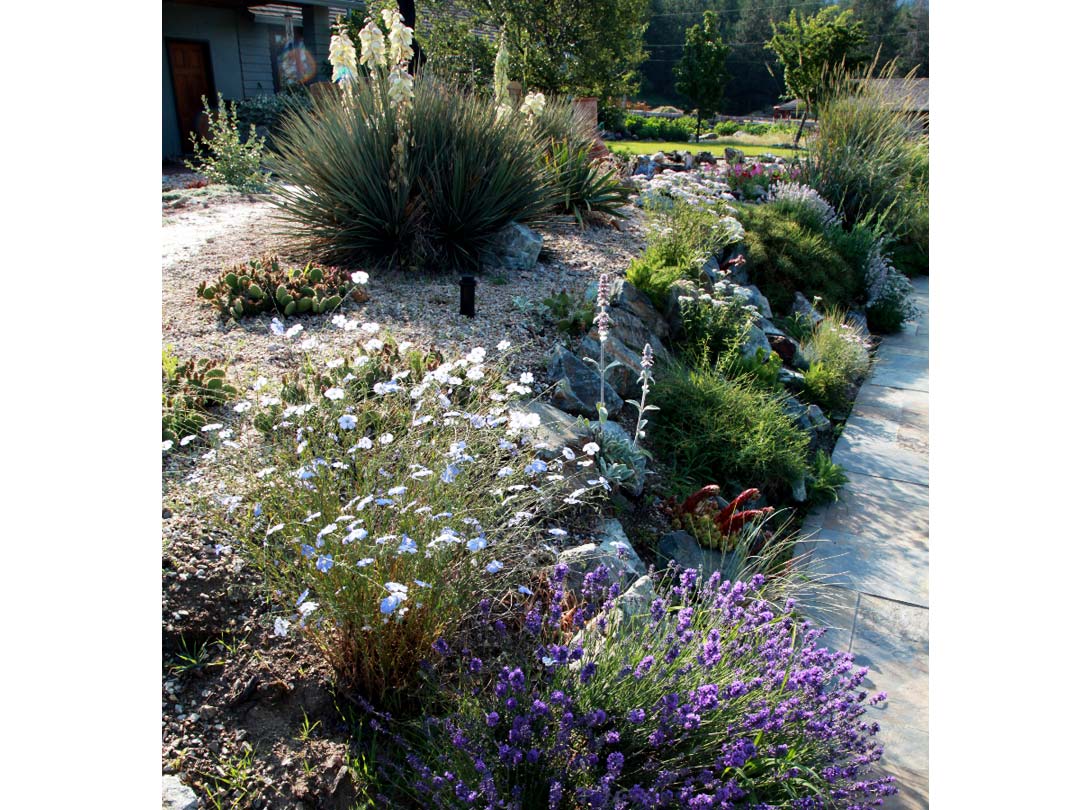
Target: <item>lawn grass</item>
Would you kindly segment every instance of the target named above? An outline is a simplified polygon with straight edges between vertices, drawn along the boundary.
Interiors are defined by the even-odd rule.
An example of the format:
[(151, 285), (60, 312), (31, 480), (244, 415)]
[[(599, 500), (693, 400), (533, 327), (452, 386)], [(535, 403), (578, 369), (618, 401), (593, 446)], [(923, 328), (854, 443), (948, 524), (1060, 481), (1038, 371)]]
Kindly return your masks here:
[(732, 138), (722, 138), (714, 141), (694, 143), (625, 140), (604, 142), (613, 151), (628, 151), (634, 154), (652, 154), (658, 151), (670, 151), (681, 150), (695, 153), (709, 151), (715, 155), (722, 156), (724, 148), (729, 146), (739, 149), (749, 156), (767, 153), (787, 158), (803, 152), (803, 150), (794, 150), (767, 145), (751, 144)]

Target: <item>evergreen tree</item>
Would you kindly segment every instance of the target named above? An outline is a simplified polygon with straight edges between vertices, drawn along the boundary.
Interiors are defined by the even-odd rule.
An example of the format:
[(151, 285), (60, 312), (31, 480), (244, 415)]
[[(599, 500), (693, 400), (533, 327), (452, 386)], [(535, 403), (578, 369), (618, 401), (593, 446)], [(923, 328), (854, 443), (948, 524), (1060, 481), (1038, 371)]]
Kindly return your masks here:
[(709, 116), (719, 111), (729, 76), (726, 67), (729, 48), (722, 42), (716, 15), (713, 11), (705, 11), (702, 23), (688, 29), (682, 57), (675, 68), (676, 90), (689, 98), (697, 109), (697, 121), (696, 136), (700, 136), (702, 118)]

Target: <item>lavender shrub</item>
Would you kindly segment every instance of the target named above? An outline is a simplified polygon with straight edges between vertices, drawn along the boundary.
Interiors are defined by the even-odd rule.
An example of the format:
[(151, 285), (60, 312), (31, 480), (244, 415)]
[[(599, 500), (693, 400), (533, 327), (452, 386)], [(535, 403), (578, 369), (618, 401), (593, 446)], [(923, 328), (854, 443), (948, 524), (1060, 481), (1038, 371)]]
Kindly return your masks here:
[[(435, 649), (462, 672), (451, 715), (428, 718), (397, 773), (422, 804), (443, 808), (867, 808), (896, 792), (891, 779), (867, 774), (881, 755), (876, 724), (863, 718), (868, 694), (860, 688), (867, 669), (854, 667), (850, 654), (830, 651), (817, 643), (823, 632), (797, 620), (791, 600), (778, 608), (762, 596), (763, 577), (744, 582), (700, 581), (696, 569), (666, 574), (657, 597), (640, 583), (624, 597), (603, 566), (586, 575), (582, 602), (570, 611), (564, 598), (565, 566), (556, 566), (547, 596), (527, 607), (522, 630), (534, 642), (533, 654), (522, 660), (499, 654), (486, 661), (438, 642)], [(881, 693), (868, 700), (871, 706), (886, 698)]]

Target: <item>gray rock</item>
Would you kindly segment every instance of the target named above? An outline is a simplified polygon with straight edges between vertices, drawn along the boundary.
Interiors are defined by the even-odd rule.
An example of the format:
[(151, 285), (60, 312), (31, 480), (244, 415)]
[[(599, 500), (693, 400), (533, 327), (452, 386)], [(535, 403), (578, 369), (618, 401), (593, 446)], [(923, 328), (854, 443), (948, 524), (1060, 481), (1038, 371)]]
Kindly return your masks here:
[(700, 570), (703, 578), (711, 577), (714, 572), (719, 571), (724, 580), (733, 580), (737, 577), (741, 561), (740, 555), (733, 553), (726, 553), (701, 547), (694, 537), (684, 531), (675, 531), (667, 534), (660, 538), (657, 548), (657, 558), (661, 565), (667, 565), (672, 562), (683, 568), (695, 568)]
[(803, 373), (786, 368), (781, 368), (778, 377), (778, 381), (783, 385), (791, 390), (796, 392), (804, 390), (805, 386), (805, 379)]
[(536, 401), (528, 403), (514, 402), (508, 407), (512, 411), (537, 414), (540, 418), (540, 426), (529, 433), (533, 446), (541, 457), (548, 460), (560, 455), (562, 447), (569, 447), (578, 449), (591, 440), (591, 433), (585, 423), (572, 417), (550, 404)]
[(796, 292), (793, 301), (791, 309), (792, 314), (802, 314), (809, 317), (815, 326), (823, 320), (823, 315), (816, 310), (808, 299), (800, 292)]
[(744, 152), (738, 149), (731, 147), (726, 147), (724, 151), (725, 160), (730, 164), (732, 163), (739, 164), (743, 163), (745, 156)]
[(717, 140), (719, 137), (717, 133), (713, 132), (708, 132), (700, 135), (698, 139), (700, 141), (708, 141)]
[[(624, 343), (614, 334), (610, 334), (604, 345), (604, 365), (615, 362), (619, 364), (607, 372), (606, 379), (622, 399), (639, 399), (641, 394), (641, 385), (639, 379), (642, 369), (639, 352), (636, 352)], [(600, 362), (600, 344), (597, 338), (587, 335), (581, 342), (581, 349), (584, 355)], [(614, 413), (609, 407), (609, 413)]]
[(678, 337), (682, 331), (682, 325), (681, 308), (679, 299), (685, 297), (696, 299), (702, 295), (702, 291), (691, 281), (679, 279), (671, 285), (665, 310), (665, 315), (673, 336)]
[[(549, 366), (549, 375), (558, 381), (556, 388), (552, 395), (552, 402), (559, 408), (570, 413), (594, 419), (598, 417), (596, 405), (600, 400), (600, 378), (598, 372), (562, 346), (558, 344), (553, 351)], [(609, 382), (604, 382), (605, 405), (609, 415), (613, 416), (620, 412), (623, 407), (623, 402), (616, 390)]]
[(513, 270), (531, 270), (536, 266), (543, 242), (542, 236), (526, 226), (516, 222), (511, 222), (494, 237), (491, 248), (492, 253), (503, 267)]
[(751, 297), (751, 301), (758, 309), (764, 318), (769, 319), (773, 317), (773, 313), (770, 304), (768, 300), (755, 285), (747, 285), (743, 288), (750, 292)]
[(756, 160), (762, 163), (768, 164), (769, 163), (777, 163), (777, 157), (770, 153), (760, 153), (756, 158)]
[(797, 480), (791, 483), (792, 495), (793, 500), (797, 503), (804, 503), (807, 499), (806, 480), (804, 474), (800, 474)]
[(759, 327), (750, 325), (746, 339), (740, 348), (740, 354), (743, 360), (750, 362), (758, 361), (759, 354), (759, 350), (763, 350), (762, 362), (767, 361), (772, 351), (767, 335)]
[[(651, 299), (623, 278), (612, 280), (610, 305), (613, 319), (617, 318), (614, 311), (622, 310), (635, 316), (644, 324), (645, 328), (661, 340), (669, 336), (669, 327), (664, 317), (653, 305)], [(589, 302), (596, 302), (597, 285), (594, 281), (586, 288), (585, 299)]]
[(807, 406), (806, 413), (810, 423), (813, 429), (819, 431), (831, 431), (832, 425), (830, 421), (819, 406), (812, 404)]
[(162, 810), (198, 810), (199, 802), (197, 797), (193, 790), (182, 782), (178, 777), (171, 775), (164, 775), (162, 779)]
[(562, 551), (559, 555), (559, 562), (568, 566), (566, 587), (580, 594), (585, 575), (600, 565), (604, 565), (611, 572), (613, 581), (618, 582), (624, 589), (647, 572), (644, 565), (626, 538), (621, 526), (617, 520), (607, 520), (601, 525), (598, 537), (599, 542), (591, 542)]

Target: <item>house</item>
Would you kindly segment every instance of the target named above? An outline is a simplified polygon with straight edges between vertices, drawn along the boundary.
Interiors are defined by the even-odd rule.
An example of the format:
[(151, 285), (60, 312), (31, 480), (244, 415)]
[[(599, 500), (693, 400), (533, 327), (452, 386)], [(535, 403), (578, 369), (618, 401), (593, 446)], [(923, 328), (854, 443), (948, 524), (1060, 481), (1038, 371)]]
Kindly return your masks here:
[(886, 79), (871, 79), (867, 80), (877, 85), (885, 98), (890, 102), (893, 109), (910, 114), (916, 117), (924, 129), (929, 129), (929, 78), (908, 79), (904, 78), (890, 78)]
[(180, 0), (162, 3), (163, 44), (162, 157), (177, 157), (191, 148), (189, 133), (195, 129), (204, 96), (213, 101), (219, 91), (226, 100), (236, 101), (259, 95), (272, 95), (291, 79), (305, 83), (329, 78), (329, 45), (334, 19), (353, 9), (363, 9), (365, 4), (354, 0), (298, 0), (288, 3), (259, 4), (242, 0)]
[(777, 105), (772, 106), (772, 116), (774, 120), (785, 120), (800, 116), (805, 109), (805, 103), (798, 99), (792, 99), (788, 101)]

